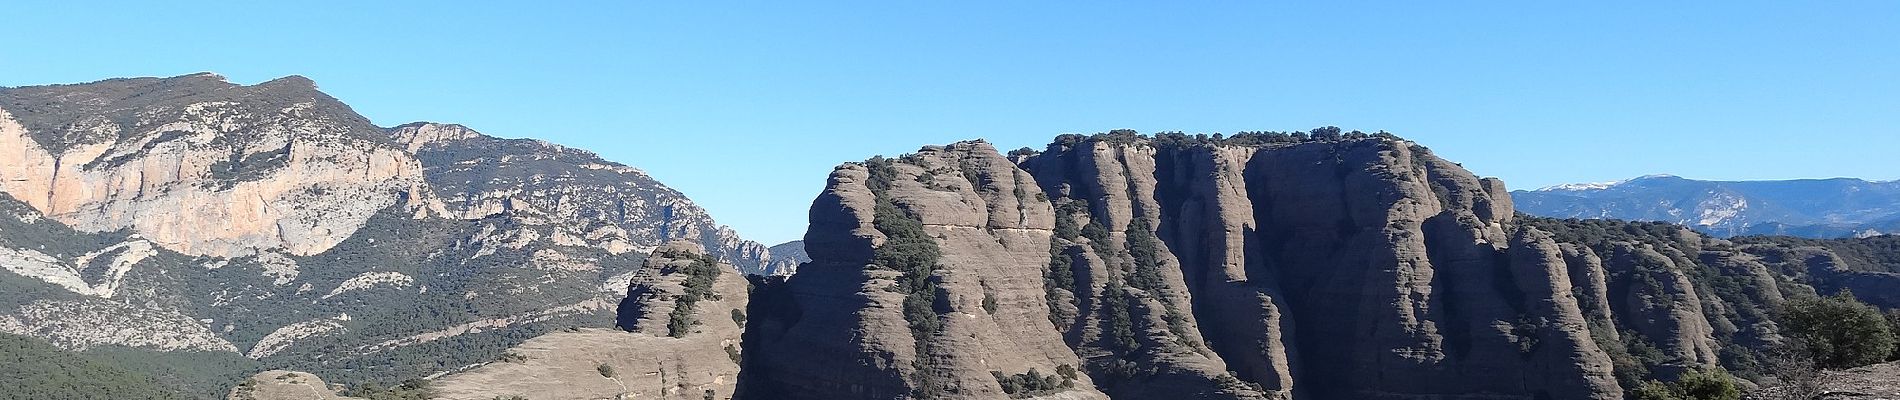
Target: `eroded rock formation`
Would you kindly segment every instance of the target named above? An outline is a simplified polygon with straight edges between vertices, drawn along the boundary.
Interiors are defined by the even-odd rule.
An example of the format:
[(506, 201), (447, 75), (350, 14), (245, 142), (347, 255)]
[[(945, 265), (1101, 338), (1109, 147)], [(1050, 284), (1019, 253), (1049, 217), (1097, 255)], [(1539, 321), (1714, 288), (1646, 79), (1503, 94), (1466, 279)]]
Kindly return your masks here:
[(502, 359), (465, 372), (449, 375), (436, 381), (439, 398), (481, 400), (519, 396), (536, 399), (651, 398), (682, 399), (731, 398), (737, 380), (745, 305), (748, 301), (747, 281), (728, 264), (718, 263), (695, 243), (680, 241), (661, 248), (648, 258), (642, 272), (631, 277), (628, 297), (619, 306), (623, 330), (583, 329), (545, 334), (510, 349)]
[[(793, 398), (986, 398), (1019, 397), (1394, 399), (1619, 398), (1643, 378), (1667, 378), (1694, 369), (1748, 370), (1756, 353), (1782, 340), (1766, 311), (1791, 292), (1815, 292), (1788, 272), (1828, 262), (1826, 257), (1768, 254), (1787, 245), (1738, 245), (1683, 229), (1615, 222), (1590, 223), (1518, 217), (1502, 182), (1477, 176), (1414, 143), (1386, 135), (1245, 136), (1224, 140), (1171, 135), (1154, 138), (1119, 132), (1091, 137), (1065, 136), (1042, 152), (1016, 151), (1006, 158), (981, 141), (926, 147), (913, 155), (841, 165), (811, 208), (811, 227), (804, 242), (812, 259), (787, 280), (766, 282), (756, 294), (741, 394), (766, 393)], [(1073, 361), (1082, 374), (1027, 385), (1018, 375), (1034, 367), (1043, 377)]]

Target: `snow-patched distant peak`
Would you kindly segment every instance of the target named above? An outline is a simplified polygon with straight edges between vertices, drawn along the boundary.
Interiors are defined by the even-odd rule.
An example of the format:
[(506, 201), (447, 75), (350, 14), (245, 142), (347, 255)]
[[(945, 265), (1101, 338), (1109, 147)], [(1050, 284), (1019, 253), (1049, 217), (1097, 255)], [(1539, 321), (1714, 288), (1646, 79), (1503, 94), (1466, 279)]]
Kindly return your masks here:
[(1583, 183), (1575, 183), (1561, 184), (1544, 187), (1532, 190), (1536, 192), (1579, 191), (1588, 191), (1609, 189), (1627, 183), (1640, 180), (1665, 179), (1680, 179), (1679, 176), (1668, 174), (1651, 174), (1629, 179), (1612, 181)]
[(1539, 192), (1564, 191), (1580, 191), (1608, 189), (1626, 181), (1608, 181), (1606, 182), (1582, 183), (1572, 183), (1549, 186), (1533, 190)]

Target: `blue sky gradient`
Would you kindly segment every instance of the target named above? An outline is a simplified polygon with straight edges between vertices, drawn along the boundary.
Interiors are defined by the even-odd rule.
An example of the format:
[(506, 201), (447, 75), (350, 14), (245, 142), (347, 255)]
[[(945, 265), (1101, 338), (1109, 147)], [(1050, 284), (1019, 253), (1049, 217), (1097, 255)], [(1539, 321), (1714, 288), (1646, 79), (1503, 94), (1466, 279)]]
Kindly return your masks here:
[(417, 120), (459, 123), (501, 137), (532, 137), (593, 151), (644, 170), (688, 195), (749, 238), (770, 244), (802, 236), (808, 203), (837, 163), (911, 151), (922, 145), (982, 137), (1006, 148), (1039, 147), (1056, 134), (1128, 129), (1198, 133), (1305, 129), (1326, 125), (1370, 131), (1387, 130), (1428, 145), (1441, 155), (1520, 188), (1668, 173), (1692, 178), (1735, 180), (1835, 177), (1900, 179), (1900, 1), (1760, 2), (1216, 2), (1151, 4), (1140, 2), (611, 2), (541, 5), (470, 2), (170, 2), (140, 5), (29, 0), (9, 2), (0, 32), (0, 86), (15, 86), (214, 71), (246, 85), (298, 73), (386, 127)]

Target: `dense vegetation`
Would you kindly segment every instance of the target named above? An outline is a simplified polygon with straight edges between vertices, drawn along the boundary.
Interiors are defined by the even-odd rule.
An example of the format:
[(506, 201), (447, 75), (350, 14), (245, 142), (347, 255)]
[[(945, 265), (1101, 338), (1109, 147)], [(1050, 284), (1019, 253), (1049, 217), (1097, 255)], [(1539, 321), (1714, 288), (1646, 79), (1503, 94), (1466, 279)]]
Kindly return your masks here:
[(1742, 392), (1731, 376), (1719, 371), (1695, 371), (1683, 375), (1680, 379), (1667, 383), (1651, 380), (1636, 389), (1630, 396), (1638, 400), (1739, 400)]
[[(683, 273), (687, 276), (682, 283), (684, 293), (675, 299), (674, 308), (669, 314), (668, 331), (671, 337), (680, 338), (690, 333), (692, 326), (701, 323), (694, 317), (698, 301), (703, 300), (718, 300), (718, 295), (714, 293), (712, 287), (722, 269), (714, 258), (708, 255), (684, 252), (662, 253), (661, 257), (692, 260), (689, 264), (675, 273)], [(734, 314), (734, 321), (742, 323), (743, 315)]]
[(1900, 235), (1882, 235), (1864, 238), (1844, 239), (1814, 239), (1786, 236), (1748, 236), (1731, 239), (1739, 244), (1766, 244), (1789, 248), (1806, 247), (1821, 247), (1840, 257), (1847, 269), (1857, 271), (1900, 272)]
[[(1060, 146), (1076, 145), (1089, 140), (1118, 144), (1133, 143), (1145, 138), (1155, 145), (1165, 147), (1182, 147), (1206, 145), (1228, 145), (1251, 146), (1287, 145), (1314, 142), (1333, 142), (1374, 138), (1393, 140), (1403, 140), (1392, 133), (1381, 131), (1370, 133), (1359, 131), (1346, 131), (1334, 126), (1326, 126), (1304, 131), (1243, 131), (1227, 137), (1221, 133), (1191, 135), (1176, 131), (1158, 132), (1150, 136), (1128, 129), (1118, 129), (1093, 135), (1067, 134), (1058, 136), (1052, 144)], [(1032, 150), (1021, 149), (1010, 152), (1011, 156), (1034, 154)]]
[(1855, 299), (1849, 291), (1824, 298), (1800, 298), (1789, 301), (1779, 313), (1779, 320), (1787, 336), (1800, 342), (1820, 367), (1837, 369), (1857, 367), (1886, 361), (1891, 356), (1895, 355), (1896, 338), (1889, 321), (1877, 310)]
[(1065, 364), (1058, 367), (1056, 375), (1044, 375), (1034, 367), (1024, 373), (1011, 375), (998, 371), (991, 371), (992, 375), (999, 383), (1004, 392), (1014, 398), (1022, 398), (1055, 392), (1074, 387), (1077, 372), (1073, 367)]
[(874, 265), (900, 272), (894, 289), (905, 295), (903, 314), (910, 328), (916, 349), (913, 380), (913, 395), (922, 398), (939, 398), (945, 388), (928, 371), (930, 366), (926, 365), (932, 340), (941, 330), (940, 312), (936, 309), (938, 282), (932, 278), (942, 253), (937, 243), (924, 232), (922, 223), (894, 203), (888, 193), (897, 174), (893, 161), (879, 156), (864, 162), (870, 174), (867, 184), (876, 197), (873, 225), (887, 240), (874, 251)]
[[(1812, 393), (1820, 369), (1841, 369), (1900, 359), (1900, 310), (1889, 310), (1887, 315), (1858, 299), (1845, 288), (1828, 285), (1827, 277), (1807, 263), (1831, 252), (1843, 262), (1833, 267), (1854, 271), (1888, 271), (1900, 265), (1900, 241), (1891, 236), (1856, 239), (1807, 239), (1787, 237), (1740, 237), (1729, 241), (1708, 239), (1681, 226), (1659, 222), (1535, 218), (1519, 214), (1519, 224), (1549, 232), (1557, 241), (1585, 245), (1606, 259), (1621, 257), (1632, 268), (1608, 270), (1613, 299), (1647, 299), (1630, 307), (1652, 307), (1670, 274), (1682, 274), (1707, 303), (1709, 294), (1723, 303), (1721, 307), (1700, 307), (1715, 328), (1721, 370), (1692, 372), (1668, 382), (1653, 375), (1674, 361), (1634, 331), (1621, 331), (1621, 341), (1606, 339), (1618, 332), (1593, 320), (1590, 327), (1601, 348), (1611, 357), (1619, 383), (1634, 397), (1642, 399), (1736, 399), (1731, 374), (1757, 382), (1780, 382), (1782, 390)], [(1774, 284), (1786, 301), (1778, 303), (1750, 296), (1763, 290), (1742, 265), (1726, 261), (1733, 257), (1759, 260), (1780, 278)], [(1763, 333), (1752, 330), (1771, 325), (1787, 341), (1772, 345), (1743, 345)], [(1586, 293), (1578, 292), (1584, 306), (1595, 303)], [(1834, 294), (1823, 298), (1817, 292)]]
[(114, 346), (100, 346), (89, 349), (81, 354), (95, 360), (150, 376), (161, 386), (193, 398), (221, 397), (233, 385), (263, 369), (258, 361), (247, 358), (235, 353), (204, 351), (162, 351)]
[(17, 399), (83, 400), (88, 399), (180, 399), (186, 397), (168, 387), (160, 384), (153, 377), (125, 369), (112, 363), (59, 349), (39, 339), (9, 334), (0, 334), (0, 398)]
[(1050, 259), (1044, 272), (1045, 302), (1050, 311), (1049, 318), (1054, 325), (1061, 329), (1076, 317), (1074, 310), (1077, 300), (1074, 294), (1077, 288), (1073, 268), (1075, 255), (1071, 254), (1070, 249), (1076, 239), (1080, 237), (1080, 229), (1075, 222), (1075, 215), (1081, 212), (1082, 203), (1078, 201), (1067, 201), (1055, 206), (1055, 228), (1049, 251)]

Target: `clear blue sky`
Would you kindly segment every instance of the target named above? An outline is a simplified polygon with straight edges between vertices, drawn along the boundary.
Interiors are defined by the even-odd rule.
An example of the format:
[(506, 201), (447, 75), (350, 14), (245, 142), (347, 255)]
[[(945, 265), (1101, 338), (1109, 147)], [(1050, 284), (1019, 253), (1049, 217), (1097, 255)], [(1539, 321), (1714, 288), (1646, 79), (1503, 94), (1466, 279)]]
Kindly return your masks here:
[(779, 2), (608, 2), (566, 5), (472, 5), (479, 2), (166, 2), (150, 5), (8, 2), (0, 29), (0, 85), (13, 86), (214, 71), (246, 84), (299, 73), (383, 126), (423, 120), (466, 124), (493, 136), (542, 138), (640, 167), (691, 197), (746, 236), (769, 244), (801, 237), (808, 204), (836, 163), (910, 151), (921, 145), (982, 137), (1008, 148), (1043, 145), (1052, 135), (1124, 128), (1200, 133), (1304, 129), (1326, 125), (1398, 132), (1483, 175), (1503, 177), (1514, 188), (1668, 173), (1703, 179), (1767, 179), (1825, 177), (1900, 179), (1900, 1), (1695, 2), (1200, 2), (1196, 3), (879, 1), (792, 5)]

